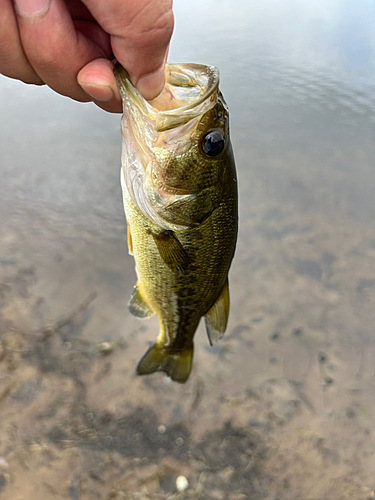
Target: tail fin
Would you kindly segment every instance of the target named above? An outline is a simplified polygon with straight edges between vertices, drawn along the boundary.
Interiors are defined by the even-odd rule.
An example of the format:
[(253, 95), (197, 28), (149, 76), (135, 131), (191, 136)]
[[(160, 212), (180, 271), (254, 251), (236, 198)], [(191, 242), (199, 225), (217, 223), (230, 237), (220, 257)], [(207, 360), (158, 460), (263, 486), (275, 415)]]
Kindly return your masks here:
[(181, 383), (185, 383), (189, 376), (191, 369), (192, 362), (193, 348), (180, 351), (171, 352), (168, 348), (160, 347), (155, 343), (145, 354), (137, 366), (137, 375), (143, 375), (150, 374), (159, 371), (165, 372), (172, 380)]

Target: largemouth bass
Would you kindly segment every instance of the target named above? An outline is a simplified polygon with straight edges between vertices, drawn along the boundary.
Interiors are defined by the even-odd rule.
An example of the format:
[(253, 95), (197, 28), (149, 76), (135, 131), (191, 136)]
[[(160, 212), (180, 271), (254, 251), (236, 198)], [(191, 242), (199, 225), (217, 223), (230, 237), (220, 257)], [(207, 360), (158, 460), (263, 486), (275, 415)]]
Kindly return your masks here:
[(137, 374), (142, 375), (160, 371), (164, 372), (173, 380), (184, 384), (191, 370), (193, 351), (193, 338), (201, 318), (205, 318), (206, 328), (211, 345), (223, 335), (226, 329), (229, 311), (228, 273), (235, 250), (238, 222), (238, 201), (235, 165), (229, 135), (229, 120), (227, 107), (219, 88), (219, 72), (215, 67), (193, 64), (166, 64), (166, 85), (161, 95), (151, 102), (146, 101), (133, 86), (125, 69), (116, 64), (115, 75), (122, 96), (124, 112), (121, 123), (123, 141), (121, 177), (125, 212), (128, 226), (128, 241), (129, 253), (134, 256), (138, 279), (128, 305), (131, 313), (140, 318), (147, 318), (156, 313), (160, 323), (160, 332), (155, 343), (138, 363)]

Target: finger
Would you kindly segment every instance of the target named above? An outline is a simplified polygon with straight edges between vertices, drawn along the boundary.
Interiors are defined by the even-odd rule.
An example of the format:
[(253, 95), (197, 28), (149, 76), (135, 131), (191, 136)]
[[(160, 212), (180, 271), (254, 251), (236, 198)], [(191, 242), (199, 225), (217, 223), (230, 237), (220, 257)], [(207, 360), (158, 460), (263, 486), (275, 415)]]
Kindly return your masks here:
[(85, 92), (93, 99), (95, 103), (103, 109), (110, 112), (122, 112), (122, 103), (113, 72), (114, 64), (110, 61), (106, 59), (96, 59), (85, 66), (78, 74), (77, 78), (78, 82)]
[[(45, 83), (57, 92), (79, 101), (89, 101), (88, 96), (79, 85), (77, 81), (77, 74), (86, 64), (97, 58), (105, 57), (110, 54), (107, 49), (109, 45), (108, 37), (99, 26), (88, 22), (84, 26), (84, 21), (80, 21), (76, 30), (69, 12), (63, 0), (14, 0), (18, 15), (18, 24), (22, 43), (27, 57), (34, 70)], [(103, 47), (103, 39), (108, 41)], [(85, 36), (90, 31), (90, 37)]]
[(20, 38), (15, 14), (11, 0), (0, 0), (0, 73), (6, 76), (24, 81), (26, 83), (41, 84), (43, 83), (30, 64), (23, 50)]
[(116, 59), (126, 68), (129, 73), (133, 83), (143, 95), (147, 99), (155, 98), (162, 90), (164, 83), (164, 67), (168, 46), (173, 30), (173, 23), (172, 0), (127, 0), (108, 0), (104, 2), (98, 2), (94, 0), (82, 0), (105, 31), (111, 35), (111, 46)]

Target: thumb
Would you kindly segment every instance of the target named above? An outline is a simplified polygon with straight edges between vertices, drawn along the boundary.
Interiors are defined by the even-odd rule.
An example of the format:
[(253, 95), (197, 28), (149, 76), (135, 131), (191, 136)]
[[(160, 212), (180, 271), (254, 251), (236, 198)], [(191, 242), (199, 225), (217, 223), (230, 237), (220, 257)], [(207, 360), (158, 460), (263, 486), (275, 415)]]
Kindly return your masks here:
[(164, 68), (170, 40), (172, 35), (174, 22), (172, 8), (172, 0), (105, 0), (84, 0), (84, 2), (103, 29), (109, 34), (113, 53), (116, 58), (127, 70), (133, 83), (145, 98), (150, 100), (156, 97), (162, 91), (164, 84)]

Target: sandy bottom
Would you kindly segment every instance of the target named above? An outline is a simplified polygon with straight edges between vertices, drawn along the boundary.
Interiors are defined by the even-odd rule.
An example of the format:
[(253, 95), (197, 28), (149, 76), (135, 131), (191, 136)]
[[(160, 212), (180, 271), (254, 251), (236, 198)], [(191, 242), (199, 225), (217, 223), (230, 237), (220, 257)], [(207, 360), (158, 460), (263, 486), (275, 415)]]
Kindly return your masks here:
[[(125, 306), (135, 280), (132, 260), (123, 241), (108, 241), (94, 236), (86, 239), (17, 232), (9, 225), (0, 240), (0, 496), (1, 500), (72, 499), (174, 499), (191, 498), (231, 500), (250, 498), (254, 500), (373, 500), (375, 460), (374, 419), (375, 346), (373, 338), (375, 281), (367, 277), (375, 254), (375, 243), (364, 226), (284, 211), (268, 223), (264, 207), (259, 207), (242, 227), (237, 254), (231, 275), (232, 310), (228, 332), (218, 344), (210, 349), (202, 324), (196, 335), (194, 367), (189, 381), (183, 386), (171, 382), (162, 374), (137, 378), (134, 366), (157, 334), (157, 320), (141, 321), (132, 317)], [(179, 480), (185, 491), (178, 491), (175, 480), (182, 475), (187, 481)]]

